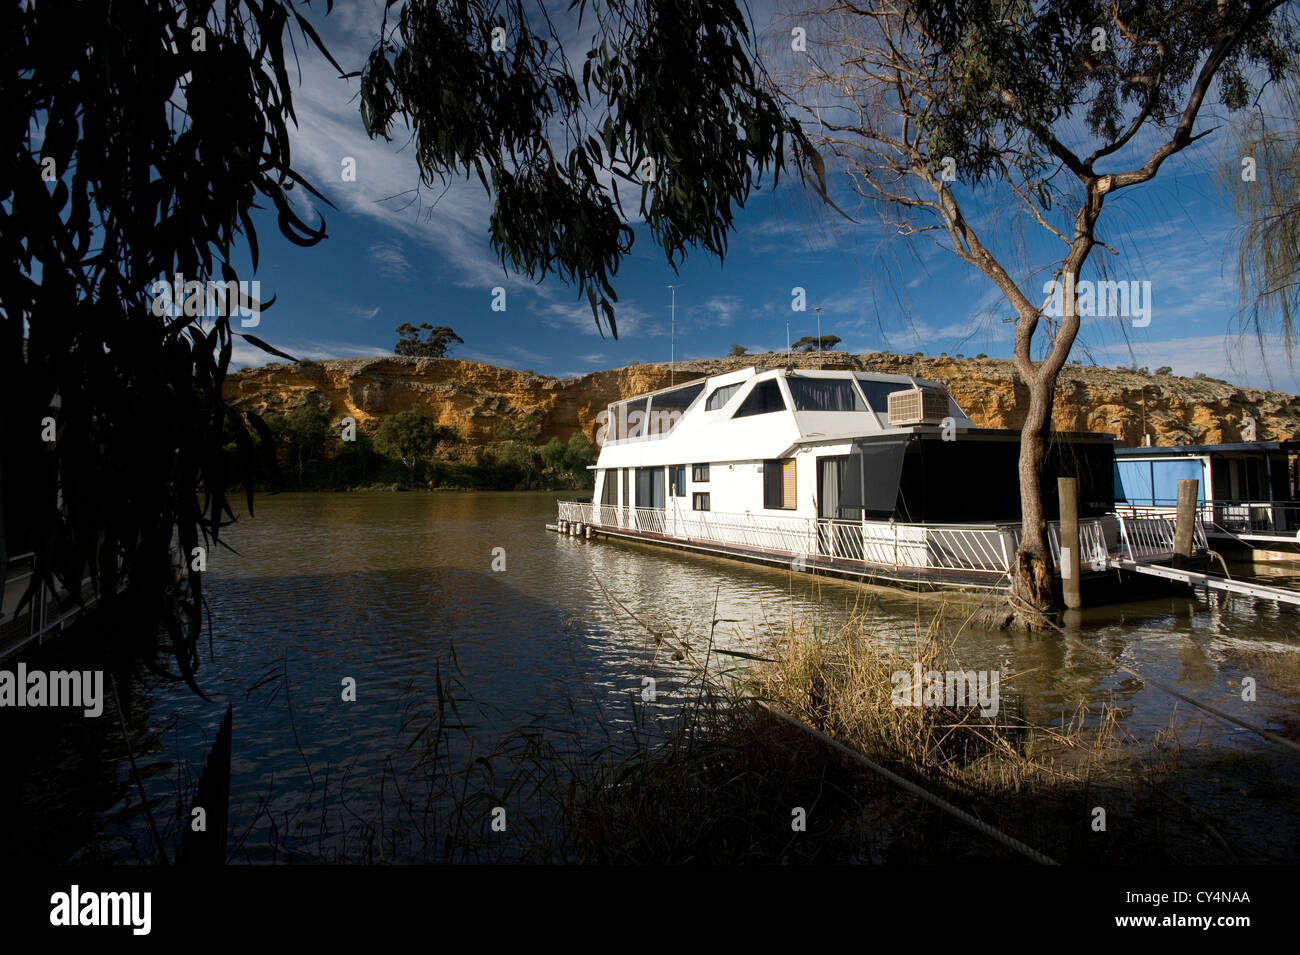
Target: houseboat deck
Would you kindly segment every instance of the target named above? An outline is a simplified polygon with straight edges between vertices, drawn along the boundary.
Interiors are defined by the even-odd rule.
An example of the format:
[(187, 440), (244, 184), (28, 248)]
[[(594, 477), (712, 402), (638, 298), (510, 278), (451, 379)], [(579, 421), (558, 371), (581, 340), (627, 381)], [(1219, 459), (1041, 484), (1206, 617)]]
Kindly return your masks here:
[(1300, 501), (1297, 492), (1297, 467), (1300, 463), (1300, 441), (1264, 441), (1228, 444), (1164, 446), (1116, 449), (1116, 506), (1123, 514), (1146, 515), (1168, 512), (1175, 504), (1177, 480), (1188, 477), (1198, 481), (1198, 508), (1209, 539), (1215, 548), (1238, 556), (1264, 551), (1300, 554)]
[[(611, 507), (584, 502), (559, 502), (557, 523), (547, 528), (561, 532), (592, 533), (815, 573), (917, 589), (1007, 590), (1021, 532), (1019, 524), (947, 525), (867, 521), (845, 521), (714, 513), (678, 513), (668, 509)], [(1115, 573), (1120, 561), (1155, 563), (1173, 559), (1175, 521), (1170, 515), (1106, 517), (1079, 521), (1081, 567), (1085, 577)], [(1060, 531), (1058, 522), (1051, 522), (1048, 532), (1054, 566), (1060, 566)], [(1204, 529), (1198, 520), (1194, 541), (1199, 554), (1207, 549)]]

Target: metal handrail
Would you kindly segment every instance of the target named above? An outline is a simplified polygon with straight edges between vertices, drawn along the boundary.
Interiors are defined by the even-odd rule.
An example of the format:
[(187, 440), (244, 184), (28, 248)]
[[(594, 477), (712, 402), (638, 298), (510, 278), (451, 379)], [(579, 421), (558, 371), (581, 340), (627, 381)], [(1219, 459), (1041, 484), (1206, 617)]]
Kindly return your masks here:
[[(684, 512), (675, 500), (672, 533), (683, 535), (688, 542), (743, 548), (798, 560), (815, 557), (908, 569), (948, 570), (1001, 575), (1009, 573), (1022, 535), (1021, 524), (999, 523), (968, 525), (835, 520), (703, 511)], [(1115, 555), (1138, 561), (1162, 560), (1173, 556), (1176, 521), (1166, 514), (1118, 515), (1079, 520), (1080, 566), (1102, 567)], [(613, 531), (669, 535), (668, 508), (625, 507), (558, 501), (559, 519)], [(1048, 522), (1048, 537), (1052, 560), (1060, 567), (1060, 523)], [(1192, 544), (1199, 551), (1208, 550), (1204, 522), (1197, 516)]]

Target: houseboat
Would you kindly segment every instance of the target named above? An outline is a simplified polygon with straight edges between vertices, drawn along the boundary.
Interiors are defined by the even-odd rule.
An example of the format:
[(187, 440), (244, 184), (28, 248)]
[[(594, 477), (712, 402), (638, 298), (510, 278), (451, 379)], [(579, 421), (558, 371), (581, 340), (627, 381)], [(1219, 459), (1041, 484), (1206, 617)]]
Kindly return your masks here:
[(1235, 557), (1275, 555), (1293, 559), (1300, 557), (1300, 498), (1297, 494), (1297, 463), (1300, 458), (1300, 440), (1224, 444), (1126, 448), (1116, 449), (1115, 482), (1116, 503), (1122, 513), (1146, 515), (1170, 512), (1176, 505), (1178, 479), (1197, 479), (1197, 503), (1207, 538), (1213, 549)]
[[(914, 377), (853, 371), (750, 367), (613, 403), (598, 418), (599, 453), (592, 501), (560, 503), (556, 530), (642, 540), (730, 557), (891, 584), (969, 588), (1006, 588), (1020, 536), (1019, 431), (977, 428), (941, 383)], [(1057, 514), (1057, 476), (1076, 477), (1083, 575), (1106, 572), (1112, 554), (1135, 555), (1122, 520), (1114, 514), (1114, 436), (1072, 432), (1053, 436), (1043, 477), (1044, 513)], [(1172, 548), (1172, 521), (1156, 516), (1144, 522), (1140, 556), (1157, 558)], [(1048, 526), (1054, 555), (1060, 555), (1059, 526)]]

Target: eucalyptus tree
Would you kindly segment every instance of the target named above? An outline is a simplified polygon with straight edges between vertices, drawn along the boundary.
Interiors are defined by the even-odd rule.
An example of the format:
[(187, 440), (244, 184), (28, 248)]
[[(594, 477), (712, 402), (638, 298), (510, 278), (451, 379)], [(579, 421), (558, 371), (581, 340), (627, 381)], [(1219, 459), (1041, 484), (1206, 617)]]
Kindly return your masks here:
[[(263, 421), (231, 410), (221, 393), (236, 336), (265, 345), (250, 332), (273, 302), (259, 302), (235, 272), (237, 243), (243, 240), (256, 269), (259, 248), (251, 214), (259, 199), (275, 209), (280, 233), (305, 247), (323, 239), (326, 225), (303, 222), (289, 202), (290, 189), (311, 189), (290, 164), (290, 127), (296, 120), (285, 45), (292, 25), (307, 46), (327, 55), (314, 30), (291, 4), (270, 1), (77, 3), (43, 1), (0, 8), (0, 45), (6, 66), (4, 143), (0, 174), (0, 573), (19, 550), (35, 552), (35, 572), (25, 600), (60, 583), (77, 596), (89, 576), (100, 594), (96, 647), (117, 662), (139, 661), (167, 673), (158, 651), (169, 652), (177, 675), (195, 689), (207, 551), (234, 514), (229, 496), (242, 480), (252, 508), (252, 479), (273, 442)], [(168, 599), (172, 545), (180, 545), (189, 586), (180, 602)], [(183, 303), (161, 293), (174, 281), (193, 284)], [(223, 450), (231, 436), (239, 451), (233, 468)], [(206, 294), (216, 277), (223, 282), (215, 299)]]
[[(435, 186), (464, 175), (477, 178), (494, 201), (488, 232), (503, 264), (537, 278), (556, 273), (585, 293), (598, 326), (617, 336), (613, 278), (636, 238), (622, 199), (629, 188), (637, 197), (636, 213), (675, 270), (692, 247), (722, 259), (735, 214), (770, 169), (774, 184), (791, 156), (814, 190), (825, 197), (820, 161), (759, 68), (744, 13), (736, 2), (620, 0), (569, 5), (580, 17), (565, 24), (569, 50), (543, 4), (524, 5), (523, 0), (407, 0), (390, 28), (387, 17), (362, 74), (360, 110), (372, 138), (411, 134), (423, 184)], [(569, 57), (581, 53), (580, 69)]]
[(1242, 302), (1240, 326), (1257, 337), (1262, 349), (1269, 334), (1280, 330), (1289, 359), (1292, 355), (1300, 309), (1300, 67), (1289, 70), (1272, 96), (1252, 106), (1248, 121), (1239, 128), (1223, 170), (1241, 226), (1236, 254), (1237, 280)]
[[(786, 88), (806, 110), (805, 127), (814, 146), (833, 153), (846, 166), (853, 190), (876, 207), (889, 234), (930, 238), (990, 279), (1014, 312), (1014, 369), (1029, 393), (1018, 468), (1024, 529), (1013, 569), (1012, 605), (1021, 624), (1038, 626), (1053, 605), (1041, 475), (1050, 439), (1056, 381), (1079, 332), (1082, 314), (1080, 274), (1094, 249), (1113, 250), (1102, 227), (1107, 202), (1154, 179), (1174, 157), (1214, 131), (1202, 114), (1213, 97), (1229, 112), (1244, 108), (1258, 82), (1279, 77), (1297, 54), (1292, 12), (1280, 0), (1234, 3), (1223, 0), (876, 0), (860, 3), (838, 1), (791, 20), (806, 31), (806, 56), (793, 55), (794, 78)], [(1037, 245), (1006, 240), (1004, 216), (1060, 249), (1018, 268), (1015, 253)], [(1058, 291), (1041, 298), (1047, 273)]]
[[(262, 420), (227, 406), (222, 391), (236, 336), (292, 360), (249, 331), (270, 305), (239, 284), (238, 255), (245, 248), (256, 271), (260, 248), (252, 209), (269, 205), (284, 239), (308, 247), (326, 238), (326, 222), (304, 222), (289, 200), (295, 188), (330, 203), (295, 170), (291, 155), (295, 82), (290, 55), (323, 56), (346, 77), (294, 0), (119, 0), (109, 3), (42, 2), (0, 5), (0, 49), (8, 66), (0, 206), (0, 573), (14, 548), (36, 552), (30, 595), (60, 582), (76, 593), (86, 575), (94, 579), (102, 602), (104, 648), (167, 673), (157, 651), (171, 653), (177, 675), (195, 689), (207, 551), (234, 516), (230, 496), (242, 482), (250, 511), (258, 465), (274, 466), (273, 437)], [(580, 69), (570, 67), (541, 3), (501, 2), (390, 0), (362, 78), (361, 116), (375, 135), (390, 135), (402, 119), (412, 124), (421, 176), (474, 173), (495, 198), (485, 230), (504, 262), (538, 279), (555, 273), (587, 294), (595, 320), (616, 334), (612, 277), (633, 243), (616, 184), (633, 180), (641, 188), (640, 213), (674, 267), (694, 247), (721, 257), (734, 214), (766, 171), (779, 174), (791, 145), (801, 170), (816, 168), (801, 136), (753, 67), (745, 20), (735, 2), (650, 4), (618, 0), (576, 8), (593, 35)], [(180, 614), (167, 597), (173, 541), (187, 560), (188, 586)], [(220, 294), (160, 302), (156, 284), (176, 278)], [(222, 449), (232, 435), (239, 453), (232, 468)], [(235, 304), (259, 317), (234, 320)]]

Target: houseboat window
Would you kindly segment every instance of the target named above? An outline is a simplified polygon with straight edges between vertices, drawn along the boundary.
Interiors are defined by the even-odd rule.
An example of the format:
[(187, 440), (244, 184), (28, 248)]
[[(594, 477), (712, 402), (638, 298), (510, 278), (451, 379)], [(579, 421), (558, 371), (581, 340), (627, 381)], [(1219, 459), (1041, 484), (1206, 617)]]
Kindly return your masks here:
[(1202, 465), (1199, 460), (1180, 460), (1128, 461), (1117, 459), (1113, 468), (1115, 479), (1114, 486), (1117, 499), (1136, 505), (1175, 507), (1177, 502), (1177, 483), (1179, 479), (1190, 478), (1198, 480), (1198, 501), (1203, 503), (1205, 482)]
[(712, 391), (706, 401), (705, 410), (716, 410), (722, 408), (737, 392), (741, 387), (743, 382), (721, 386)]
[(665, 469), (661, 467), (636, 469), (636, 506), (647, 508), (663, 508), (665, 504)]
[(705, 382), (698, 382), (675, 389), (659, 393), (651, 396), (651, 411), (667, 409), (683, 411), (689, 407), (703, 390)]
[(857, 517), (861, 512), (845, 514), (840, 512), (844, 509), (841, 503), (841, 489), (845, 487), (850, 455), (826, 456), (818, 458), (818, 518), (838, 519), (848, 517)]
[(710, 494), (706, 492), (697, 492), (692, 494), (692, 508), (696, 511), (710, 511)]
[(796, 411), (866, 411), (866, 406), (851, 380), (844, 379), (815, 379), (792, 377), (787, 377), (787, 383)]
[(872, 411), (882, 414), (888, 414), (888, 395), (894, 392), (907, 389), (911, 386), (905, 382), (883, 382), (859, 378), (858, 381)]
[(695, 482), (709, 482), (710, 478), (709, 464), (696, 464), (692, 466), (692, 480)]
[(764, 509), (796, 509), (796, 461), (792, 458), (770, 460), (764, 461)]
[(606, 440), (619, 440), (643, 437), (648, 433), (650, 419), (649, 414), (649, 399), (639, 398), (633, 400), (614, 404), (609, 407), (610, 415)]
[(602, 486), (601, 505), (606, 506), (617, 506), (616, 491), (617, 470), (608, 470), (602, 471)]
[(672, 494), (678, 497), (684, 497), (686, 493), (685, 488), (685, 465), (677, 465), (675, 466), (670, 466), (670, 482)]
[(646, 434), (668, 434), (704, 388), (703, 381), (651, 396), (646, 428)]
[(787, 410), (778, 385), (775, 379), (768, 379), (758, 383), (744, 400), (732, 418), (764, 414)]

